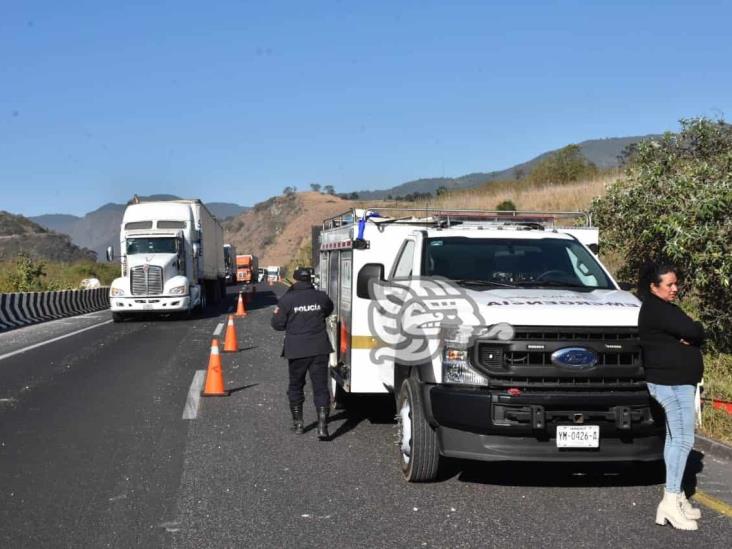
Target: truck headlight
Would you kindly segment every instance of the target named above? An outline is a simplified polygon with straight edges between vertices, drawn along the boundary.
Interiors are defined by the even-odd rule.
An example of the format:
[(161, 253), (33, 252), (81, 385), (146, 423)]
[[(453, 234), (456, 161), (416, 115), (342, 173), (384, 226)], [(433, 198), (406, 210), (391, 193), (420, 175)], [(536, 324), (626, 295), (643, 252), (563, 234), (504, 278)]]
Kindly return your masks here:
[(169, 291), (169, 294), (174, 295), (181, 295), (185, 293), (186, 291), (186, 285), (182, 285), (171, 288)]
[(112, 287), (110, 290), (110, 297), (117, 297), (124, 296), (125, 294), (124, 290), (122, 288)]
[(488, 386), (488, 379), (470, 366), (468, 360), (468, 351), (464, 349), (460, 349), (446, 346), (443, 351), (442, 362), (443, 383), (449, 383), (470, 385), (477, 386)]

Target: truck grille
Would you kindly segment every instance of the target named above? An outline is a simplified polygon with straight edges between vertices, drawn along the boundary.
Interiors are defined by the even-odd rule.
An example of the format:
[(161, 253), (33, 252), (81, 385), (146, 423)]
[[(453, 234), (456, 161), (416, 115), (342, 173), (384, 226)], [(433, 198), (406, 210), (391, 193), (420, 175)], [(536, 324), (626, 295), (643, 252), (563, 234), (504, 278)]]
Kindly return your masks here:
[(144, 266), (138, 266), (131, 269), (131, 291), (133, 295), (158, 295), (163, 293), (163, 283), (162, 268), (158, 266), (147, 266), (147, 273)]
[[(492, 384), (513, 386), (560, 387), (575, 389), (580, 387), (595, 388), (603, 386), (612, 386), (628, 388), (643, 385), (642, 359), (637, 330), (632, 327), (532, 327), (520, 326), (515, 328), (515, 337), (509, 342), (477, 341), (471, 357), (473, 364), (491, 376)], [(557, 367), (551, 360), (552, 353), (557, 350), (574, 346), (586, 348), (596, 352), (597, 364), (588, 370)]]

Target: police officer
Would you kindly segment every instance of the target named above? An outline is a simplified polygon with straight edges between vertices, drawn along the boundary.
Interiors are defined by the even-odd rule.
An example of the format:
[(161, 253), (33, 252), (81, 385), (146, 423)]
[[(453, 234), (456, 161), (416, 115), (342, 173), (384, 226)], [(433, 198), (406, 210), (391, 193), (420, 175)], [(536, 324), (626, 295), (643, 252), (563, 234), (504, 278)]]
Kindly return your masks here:
[(309, 269), (299, 268), (292, 274), (295, 282), (280, 299), (271, 320), (272, 327), (276, 330), (286, 332), (282, 355), (289, 360), (289, 382), (288, 395), (295, 433), (302, 434), (304, 426), (303, 417), (304, 388), (306, 372), (310, 375), (318, 418), (317, 436), (322, 440), (329, 438), (327, 423), (330, 400), (328, 385), (328, 363), (329, 353), (333, 350), (326, 332), (325, 320), (333, 311), (333, 303), (324, 292), (316, 290), (311, 283)]

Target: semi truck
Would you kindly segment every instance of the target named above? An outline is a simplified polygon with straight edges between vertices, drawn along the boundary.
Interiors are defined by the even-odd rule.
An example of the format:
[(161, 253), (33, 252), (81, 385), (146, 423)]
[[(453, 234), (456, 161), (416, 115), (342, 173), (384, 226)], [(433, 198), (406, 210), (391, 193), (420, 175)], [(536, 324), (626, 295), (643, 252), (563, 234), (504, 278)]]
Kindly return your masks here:
[(258, 260), (256, 256), (249, 254), (241, 254), (236, 256), (236, 282), (242, 284), (251, 284), (257, 282)]
[[(222, 226), (199, 199), (134, 203), (128, 205), (124, 213), (120, 231), (120, 248), (121, 276), (113, 281), (110, 288), (110, 304), (114, 321), (119, 322), (130, 316), (144, 313), (189, 315), (194, 310), (204, 310), (208, 302), (218, 302), (225, 293), (225, 270)], [(107, 249), (107, 257), (110, 262), (115, 256), (112, 246)]]
[(225, 279), (226, 285), (232, 285), (236, 283), (236, 250), (234, 246), (230, 244), (224, 244), (224, 253), (225, 275)]
[(329, 365), (331, 395), (336, 406), (348, 407), (352, 394), (392, 393), (396, 410), (397, 463), (408, 482), (429, 481), (436, 477), (442, 457), (492, 461), (653, 461), (663, 458), (664, 417), (647, 392), (637, 326), (640, 301), (617, 283), (596, 256), (599, 234), (589, 215), (581, 212), (498, 212), (467, 210), (422, 210), (354, 209), (324, 221), (318, 244), (321, 289), (327, 292), (336, 306), (326, 325), (334, 348)]

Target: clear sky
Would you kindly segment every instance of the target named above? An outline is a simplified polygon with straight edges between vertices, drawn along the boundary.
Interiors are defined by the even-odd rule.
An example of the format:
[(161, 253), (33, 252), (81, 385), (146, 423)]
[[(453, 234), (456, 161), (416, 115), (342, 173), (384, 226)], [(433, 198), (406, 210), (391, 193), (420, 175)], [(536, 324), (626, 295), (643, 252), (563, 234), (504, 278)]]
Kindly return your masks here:
[(646, 134), (678, 129), (678, 119), (701, 115), (732, 118), (732, 4), (724, 1), (449, 1), (353, 1), (115, 0), (0, 0), (0, 209), (27, 215), (50, 213), (84, 214), (108, 202), (124, 202), (136, 194), (162, 193), (250, 205), (292, 186), (305, 191), (310, 183), (331, 184), (339, 192), (390, 187), (413, 179), (503, 169), (546, 151), (586, 139)]

